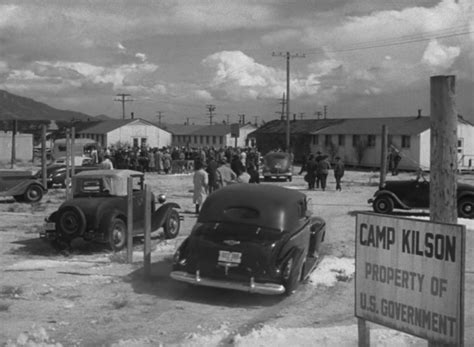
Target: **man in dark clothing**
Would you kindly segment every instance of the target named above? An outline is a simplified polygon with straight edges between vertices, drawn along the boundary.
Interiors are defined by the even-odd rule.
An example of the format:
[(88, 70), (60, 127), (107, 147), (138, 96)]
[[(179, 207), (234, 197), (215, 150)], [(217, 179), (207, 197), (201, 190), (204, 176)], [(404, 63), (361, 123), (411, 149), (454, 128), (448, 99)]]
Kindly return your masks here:
[(310, 154), (306, 163), (305, 167), (305, 171), (307, 172), (305, 176), (305, 179), (308, 183), (308, 189), (310, 190), (314, 190), (316, 178), (316, 172), (317, 164), (312, 154)]
[(345, 171), (344, 165), (339, 156), (335, 158), (336, 161), (334, 165), (334, 174), (336, 182), (336, 191), (340, 191), (342, 190), (341, 185), (341, 180), (344, 174), (344, 169)]
[(322, 160), (317, 161), (316, 168), (316, 174), (317, 176), (320, 180), (322, 190), (325, 191), (327, 178), (331, 166), (327, 158), (327, 156), (324, 156)]
[(398, 150), (394, 150), (392, 156), (393, 154), (393, 163), (392, 176), (398, 175), (399, 171), (398, 169), (399, 163), (401, 160), (402, 159), (400, 155)]
[(208, 178), (209, 184), (208, 186), (209, 194), (211, 193), (218, 188), (217, 185), (217, 171), (218, 165), (213, 155), (209, 156), (209, 161), (208, 161), (206, 170), (208, 174)]

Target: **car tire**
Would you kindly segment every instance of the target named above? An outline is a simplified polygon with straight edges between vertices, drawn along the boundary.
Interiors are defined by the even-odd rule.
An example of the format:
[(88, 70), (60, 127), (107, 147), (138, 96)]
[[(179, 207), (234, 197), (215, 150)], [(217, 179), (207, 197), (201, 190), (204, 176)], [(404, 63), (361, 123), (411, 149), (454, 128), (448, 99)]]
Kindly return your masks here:
[(77, 237), (83, 235), (86, 229), (87, 222), (85, 216), (83, 212), (79, 207), (75, 206), (66, 206), (59, 211), (57, 221), (56, 227), (61, 239), (66, 241), (70, 241)]
[(23, 201), (27, 202), (28, 203), (33, 203), (38, 202), (42, 199), (43, 195), (43, 188), (37, 184), (33, 184), (28, 187), (23, 195)]
[(179, 233), (180, 227), (180, 218), (179, 214), (175, 209), (171, 209), (170, 213), (168, 217), (163, 226), (164, 233), (166, 238), (168, 239), (172, 239), (177, 237)]
[(284, 280), (283, 284), (285, 288), (285, 294), (290, 295), (294, 293), (299, 286), (302, 278), (303, 269), (304, 265), (304, 258), (302, 252), (299, 252), (289, 259), (285, 265), (283, 272)]
[(120, 251), (127, 246), (127, 239), (128, 235), (127, 224), (124, 220), (118, 217), (114, 217), (109, 220), (107, 230), (108, 238), (108, 242), (110, 249), (116, 252)]
[(394, 204), (393, 199), (388, 196), (380, 196), (375, 199), (373, 203), (373, 208), (376, 213), (387, 214), (391, 213), (392, 212), (394, 208)]
[(458, 216), (462, 218), (467, 218), (471, 219), (474, 218), (474, 197), (467, 197), (459, 200), (457, 205), (458, 211)]

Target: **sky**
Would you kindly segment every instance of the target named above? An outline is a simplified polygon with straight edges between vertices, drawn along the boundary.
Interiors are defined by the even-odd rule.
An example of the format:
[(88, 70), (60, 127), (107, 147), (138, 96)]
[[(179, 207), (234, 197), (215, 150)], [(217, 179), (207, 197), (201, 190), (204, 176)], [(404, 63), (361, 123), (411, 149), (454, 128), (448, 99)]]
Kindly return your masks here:
[(456, 75), (456, 110), (467, 119), (474, 122), (474, 15), (471, 0), (208, 0), (44, 0), (16, 1), (0, 0), (0, 89), (46, 103), (55, 108), (78, 111), (94, 116), (102, 114), (122, 119), (122, 105), (117, 94), (129, 94), (125, 103), (125, 116), (129, 118), (131, 112), (143, 119), (157, 121), (160, 113), (162, 122), (173, 124), (210, 124), (209, 105), (214, 105), (212, 122), (237, 122), (244, 113), (245, 120), (260, 123), (280, 118), (281, 102), (287, 83), (286, 54), (290, 53), (290, 113), (300, 119), (315, 118), (325, 110), (328, 118), (416, 116), (419, 108), (424, 116), (430, 113), (430, 77), (438, 75)]

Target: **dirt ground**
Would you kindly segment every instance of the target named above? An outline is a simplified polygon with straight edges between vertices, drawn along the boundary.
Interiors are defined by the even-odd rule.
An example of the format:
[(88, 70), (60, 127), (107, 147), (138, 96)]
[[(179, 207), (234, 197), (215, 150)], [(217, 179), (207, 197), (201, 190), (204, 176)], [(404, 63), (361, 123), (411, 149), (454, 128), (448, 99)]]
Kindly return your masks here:
[[(155, 193), (165, 193), (168, 200), (182, 205), (180, 211), (184, 218), (178, 238), (174, 240), (163, 240), (159, 234), (153, 236), (152, 277), (145, 280), (143, 273), (143, 246), (140, 239), (135, 242), (133, 264), (127, 264), (123, 253), (113, 253), (98, 245), (76, 242), (73, 253), (67, 256), (58, 252), (37, 237), (45, 217), (56, 210), (65, 197), (65, 190), (51, 189), (39, 204), (32, 205), (15, 203), (12, 199), (0, 199), (0, 345), (24, 345), (36, 341), (48, 346), (56, 343), (66, 346), (125, 346), (192, 345), (193, 337), (212, 333), (224, 326), (229, 331), (216, 345), (232, 345), (235, 335), (243, 336), (264, 325), (289, 328), (345, 326), (355, 324), (354, 311), (354, 285), (352, 277), (343, 277), (333, 286), (317, 286), (305, 284), (291, 297), (263, 296), (203, 287), (194, 287), (174, 281), (169, 277), (172, 256), (176, 248), (189, 233), (196, 219), (192, 202), (192, 175), (146, 175), (146, 181)], [(354, 238), (355, 214), (359, 211), (372, 211), (366, 200), (375, 192), (378, 181), (378, 173), (348, 171), (343, 180), (343, 192), (336, 192), (333, 176), (329, 178), (329, 189), (325, 191), (306, 191), (306, 185), (301, 176), (295, 176), (292, 182), (272, 182), (263, 184), (276, 184), (291, 188), (304, 190), (311, 199), (311, 209), (327, 221), (327, 234), (324, 246), (324, 255), (340, 258), (354, 258)], [(473, 270), (474, 230), (468, 230), (466, 263), (465, 298), (465, 346), (474, 345), (474, 285)], [(474, 176), (464, 175), (462, 179), (474, 185)], [(397, 179), (405, 178), (413, 174), (402, 173)], [(425, 345), (416, 340), (413, 345)]]

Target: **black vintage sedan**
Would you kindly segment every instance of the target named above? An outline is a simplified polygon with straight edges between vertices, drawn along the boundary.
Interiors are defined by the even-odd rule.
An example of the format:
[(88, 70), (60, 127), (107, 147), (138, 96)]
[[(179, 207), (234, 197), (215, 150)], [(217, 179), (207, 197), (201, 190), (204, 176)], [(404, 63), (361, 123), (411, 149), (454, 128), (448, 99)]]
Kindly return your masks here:
[(263, 294), (291, 294), (316, 266), (321, 258), (320, 249), (325, 236), (326, 226), (323, 218), (312, 216), (308, 208), (306, 195), (301, 192), (277, 186), (268, 185), (234, 184), (216, 191), (207, 198), (189, 237), (186, 238), (175, 253), (171, 275), (173, 279), (196, 285), (216, 287)]
[(278, 151), (271, 151), (266, 154), (263, 158), (263, 163), (262, 174), (265, 181), (268, 181), (272, 179), (284, 179), (288, 181), (292, 181), (293, 161), (293, 155), (289, 153)]
[[(406, 210), (415, 209), (429, 209), (430, 183), (427, 179), (418, 175), (416, 179), (395, 181), (387, 181), (380, 189), (375, 192), (373, 198), (369, 199), (367, 203), (372, 204), (374, 211), (378, 213), (389, 214), (395, 209), (402, 209)], [(458, 216), (462, 218), (474, 218), (474, 186), (462, 183), (457, 183), (457, 198)]]
[[(73, 191), (73, 198), (64, 202), (59, 209), (46, 218), (43, 228), (40, 232), (40, 238), (52, 241), (56, 247), (67, 248), (75, 238), (82, 238), (86, 240), (107, 243), (112, 250), (118, 251), (126, 247), (127, 234), (131, 232), (133, 236), (144, 234), (145, 198), (144, 173), (130, 170), (89, 170), (80, 173), (73, 177), (72, 185)], [(181, 217), (176, 209), (180, 207), (177, 203), (165, 203), (164, 196), (157, 197), (158, 202), (165, 204), (156, 209), (155, 198), (153, 194), (151, 208), (151, 231), (157, 230), (162, 227), (166, 238), (175, 238), (179, 233)], [(128, 230), (127, 216), (128, 202), (128, 191), (127, 182), (131, 177), (133, 186), (132, 200), (133, 230)]]

